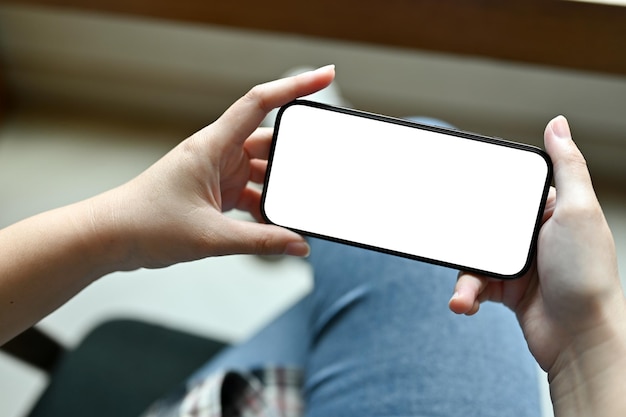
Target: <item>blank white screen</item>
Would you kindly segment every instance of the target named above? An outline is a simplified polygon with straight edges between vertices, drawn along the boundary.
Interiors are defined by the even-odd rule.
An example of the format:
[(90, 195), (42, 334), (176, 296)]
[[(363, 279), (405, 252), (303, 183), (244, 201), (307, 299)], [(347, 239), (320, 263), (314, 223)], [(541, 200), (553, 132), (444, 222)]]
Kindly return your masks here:
[(516, 275), (526, 266), (537, 219), (549, 174), (548, 162), (539, 152), (485, 142), (310, 106), (300, 103), (285, 108), (279, 121), (264, 199), (264, 213), (272, 223), (323, 237), (328, 237), (456, 266), (504, 276)]

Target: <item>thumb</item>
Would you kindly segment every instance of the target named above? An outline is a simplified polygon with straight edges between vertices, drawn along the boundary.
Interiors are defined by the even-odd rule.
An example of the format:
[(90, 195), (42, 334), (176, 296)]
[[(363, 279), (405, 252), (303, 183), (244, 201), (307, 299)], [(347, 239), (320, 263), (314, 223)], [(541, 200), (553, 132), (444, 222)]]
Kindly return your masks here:
[(222, 248), (225, 254), (287, 255), (305, 257), (309, 255), (310, 248), (304, 238), (296, 233), (278, 226), (251, 222), (232, 219), (228, 219), (229, 224), (225, 230), (229, 231), (228, 235), (223, 238), (224, 243)]
[(596, 199), (586, 161), (578, 148), (572, 139), (570, 129), (566, 117), (558, 116), (548, 123), (544, 133), (545, 147), (553, 162), (555, 187), (557, 191), (557, 205), (563, 205), (567, 206), (584, 204)]

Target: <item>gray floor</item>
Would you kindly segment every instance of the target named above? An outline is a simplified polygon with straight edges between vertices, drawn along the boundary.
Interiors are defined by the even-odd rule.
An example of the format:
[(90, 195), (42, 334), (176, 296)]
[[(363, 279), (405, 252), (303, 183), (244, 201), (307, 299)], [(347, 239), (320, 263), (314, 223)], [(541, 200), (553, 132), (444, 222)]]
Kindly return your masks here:
[[(97, 323), (112, 317), (138, 317), (160, 322), (198, 333), (239, 341), (310, 289), (310, 270), (305, 262), (297, 259), (284, 259), (273, 262), (250, 256), (239, 256), (206, 260), (158, 270), (114, 274), (96, 283), (45, 320), (41, 325), (71, 346)], [(182, 130), (60, 114), (51, 116), (33, 113), (14, 116), (2, 123), (0, 134), (0, 228), (34, 213), (81, 199), (121, 183), (138, 173), (158, 158), (185, 135)], [(19, 417), (46, 384), (43, 375), (0, 355), (0, 416)], [(626, 216), (623, 209), (626, 200), (613, 194), (601, 197), (615, 234), (623, 271), (626, 260)]]

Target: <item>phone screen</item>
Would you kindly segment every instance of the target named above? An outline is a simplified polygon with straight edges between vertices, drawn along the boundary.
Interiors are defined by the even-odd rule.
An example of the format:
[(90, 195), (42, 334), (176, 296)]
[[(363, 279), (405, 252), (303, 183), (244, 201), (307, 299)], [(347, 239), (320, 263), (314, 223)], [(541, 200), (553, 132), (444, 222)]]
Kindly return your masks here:
[(512, 278), (523, 274), (530, 265), (551, 180), (552, 166), (547, 154), (535, 147), (453, 130), (422, 125), (406, 121), (300, 100), (281, 107), (276, 123), (262, 202), (262, 211), (268, 221), (301, 233), (451, 267), (473, 271), (501, 278)]

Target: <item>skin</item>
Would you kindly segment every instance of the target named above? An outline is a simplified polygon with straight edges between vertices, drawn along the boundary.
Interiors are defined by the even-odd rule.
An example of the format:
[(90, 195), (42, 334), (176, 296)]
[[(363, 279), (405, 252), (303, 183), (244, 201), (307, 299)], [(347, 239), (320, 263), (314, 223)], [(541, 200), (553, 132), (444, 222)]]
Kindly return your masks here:
[(566, 118), (559, 116), (550, 122), (545, 131), (545, 147), (553, 161), (555, 187), (550, 193), (539, 236), (537, 255), (531, 270), (521, 279), (512, 281), (499, 281), (461, 271), (449, 305), (451, 310), (459, 314), (471, 315), (478, 312), (480, 303), (488, 300), (502, 303), (515, 312), (531, 351), (541, 367), (548, 373), (553, 404), (556, 416), (621, 416), (626, 415), (626, 338), (626, 306), (618, 272), (614, 241), (594, 191), (585, 160), (573, 141)]
[(302, 237), (288, 230), (271, 225), (235, 220), (222, 214), (234, 208), (247, 211), (260, 220), (260, 191), (247, 186), (249, 180), (260, 184), (264, 178), (273, 130), (259, 128), (259, 124), (270, 110), (328, 86), (334, 78), (334, 66), (329, 67), (256, 86), (234, 104), (216, 121), (184, 141), (140, 175), (122, 186), (81, 202), (37, 215), (0, 230), (0, 345), (53, 311), (95, 280), (111, 272), (165, 267), (176, 263), (229, 254), (284, 254), (306, 257), (310, 249)]
[[(143, 173), (122, 186), (81, 202), (37, 215), (0, 230), (0, 345), (31, 326), (99, 278), (112, 272), (162, 267), (212, 256), (235, 254), (282, 254), (306, 256), (310, 249), (301, 236), (276, 226), (235, 220), (222, 214), (234, 208), (247, 211), (260, 221), (260, 192), (247, 186), (248, 181), (263, 183), (272, 132), (258, 127), (268, 112), (299, 97), (313, 93), (329, 85), (334, 77), (334, 67), (330, 66), (318, 70), (256, 86), (234, 104), (216, 121), (184, 141)], [(594, 192), (584, 159), (572, 140), (566, 120), (560, 116), (550, 122), (545, 132), (545, 146), (554, 163), (555, 183), (545, 211), (535, 263), (527, 275), (516, 281), (498, 281), (461, 272), (449, 306), (455, 313), (472, 315), (478, 311), (481, 302), (489, 300), (503, 303), (515, 312), (533, 354), (542, 368), (548, 372), (556, 416), (626, 416), (626, 327), (626, 304), (620, 284), (613, 239)]]

